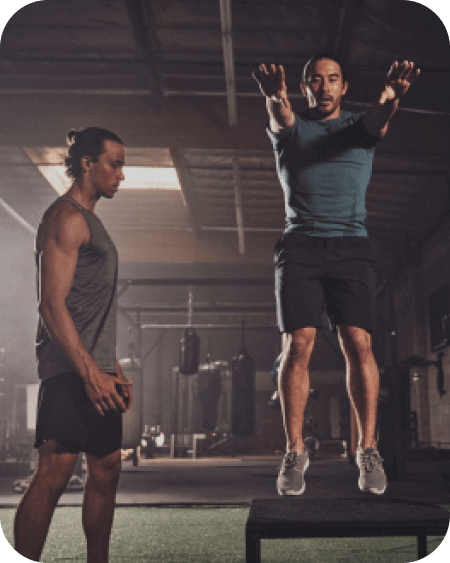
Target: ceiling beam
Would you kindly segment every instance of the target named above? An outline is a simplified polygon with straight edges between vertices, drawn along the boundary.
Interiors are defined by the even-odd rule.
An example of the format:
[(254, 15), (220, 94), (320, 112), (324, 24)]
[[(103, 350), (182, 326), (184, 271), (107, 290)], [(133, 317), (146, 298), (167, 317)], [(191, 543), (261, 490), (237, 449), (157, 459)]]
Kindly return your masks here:
[[(269, 139), (264, 133), (264, 124), (268, 116), (263, 101), (255, 103), (238, 97), (239, 124), (232, 133), (227, 126), (227, 109), (225, 101), (215, 98), (196, 100), (186, 95), (177, 99), (166, 98), (163, 111), (159, 114), (149, 110), (148, 98), (136, 97), (126, 103), (114, 96), (28, 96), (0, 96), (0, 145), (34, 147), (60, 147), (62, 142), (61, 131), (82, 126), (86, 123), (95, 123), (119, 133), (128, 148), (137, 147), (159, 148), (177, 146), (196, 151), (226, 151), (227, 156), (233, 155), (233, 149), (246, 151), (251, 147), (268, 155), (271, 148)], [(408, 116), (398, 111), (390, 131), (378, 148), (376, 159), (405, 157), (405, 167), (425, 162), (431, 166), (438, 161), (440, 167), (447, 167), (450, 138), (448, 134), (449, 118), (444, 119), (440, 116)], [(417, 135), (411, 135), (411, 131), (421, 132)], [(245, 151), (242, 162), (244, 166), (246, 155)]]
[(165, 287), (170, 286), (254, 286), (273, 286), (273, 276), (265, 278), (261, 277), (257, 278), (248, 278), (228, 277), (224, 278), (216, 277), (193, 278), (189, 277), (185, 278), (178, 277), (172, 278), (118, 278), (118, 286), (127, 285), (128, 287), (135, 286), (161, 286)]
[[(143, 226), (142, 225), (126, 227), (121, 227), (115, 228), (115, 232), (126, 231), (160, 231), (183, 232), (192, 232), (192, 227), (185, 227), (178, 225), (147, 224)], [(280, 221), (280, 226), (276, 227), (270, 226), (264, 226), (256, 227), (248, 226), (243, 229), (245, 232), (258, 233), (281, 233), (283, 229), (283, 223)], [(202, 232), (235, 232), (238, 230), (236, 226), (230, 225), (229, 226), (223, 225), (203, 225), (198, 228)]]
[[(150, 329), (172, 329), (179, 330), (188, 328), (212, 330), (210, 329), (225, 330), (233, 329), (242, 331), (242, 324), (207, 324), (195, 323), (193, 324), (142, 324), (141, 327), (143, 330)], [(260, 324), (256, 325), (245, 324), (245, 330), (273, 330), (277, 329), (276, 324)]]
[[(246, 312), (246, 313), (263, 314), (275, 312), (275, 301), (269, 302), (244, 303), (240, 302), (232, 303), (195, 303), (193, 306), (193, 313), (197, 314), (204, 313), (215, 313), (232, 314)], [(169, 304), (151, 303), (151, 304), (132, 306), (119, 305), (120, 310), (128, 313), (139, 312), (143, 314), (147, 313), (164, 314), (173, 314), (186, 313), (186, 304)]]
[(146, 21), (146, 13), (145, 2), (138, 0), (125, 0), (128, 13), (132, 28), (138, 48), (145, 63), (147, 77), (150, 87), (154, 106), (157, 111), (161, 111), (164, 100), (164, 95), (157, 63), (156, 54), (156, 42), (153, 36), (151, 25), (148, 32), (144, 22)]
[(197, 216), (196, 209), (192, 194), (192, 184), (190, 175), (186, 168), (182, 157), (177, 148), (171, 148), (170, 153), (177, 175), (180, 184), (182, 197), (183, 197), (184, 203), (187, 209), (191, 226), (194, 234), (194, 238), (197, 239), (199, 234), (199, 220)]
[(30, 233), (35, 236), (37, 232), (35, 228), (32, 226), (19, 214), (9, 205), (0, 197), (0, 205), (6, 212), (26, 229)]
[[(336, 55), (339, 48), (339, 45), (341, 41), (343, 25), (345, 20), (347, 5), (349, 0), (343, 0), (343, 3), (341, 7), (340, 12), (338, 30), (335, 34), (330, 34), (329, 38), (325, 52), (331, 52)], [(332, 43), (334, 47), (330, 48), (330, 46)]]
[(227, 96), (229, 124), (231, 128), (237, 126), (236, 82), (235, 75), (234, 56), (232, 32), (231, 0), (220, 0), (220, 7), (222, 34), (223, 55), (224, 59)]
[(343, 63), (346, 67), (349, 60), (349, 48), (353, 35), (354, 29), (359, 17), (360, 13), (361, 0), (345, 0), (342, 9), (339, 29), (334, 47), (334, 53)]
[[(234, 226), (205, 225), (201, 227), (201, 231), (224, 232), (233, 232), (238, 230), (238, 228)], [(282, 225), (278, 227), (247, 227), (249, 226), (243, 228), (244, 232), (270, 232), (281, 233), (283, 229)]]
[[(237, 128), (237, 109), (236, 84), (232, 30), (232, 17), (231, 0), (220, 0), (220, 8), (222, 35), (222, 39), (227, 95), (228, 117), (229, 126), (232, 128)], [(237, 156), (233, 154), (232, 161), (232, 165), (237, 227), (238, 231), (238, 239), (239, 255), (245, 254), (244, 226), (240, 179), (239, 174), (239, 160)]]
[[(75, 56), (62, 57), (39, 55), (33, 57), (27, 56), (22, 56), (18, 53), (13, 57), (7, 56), (3, 51), (0, 60), (0, 72), (2, 80), (6, 77), (10, 80), (30, 80), (34, 77), (54, 77), (60, 75), (64, 77), (72, 76), (78, 80), (113, 72), (115, 77), (119, 76), (129, 76), (131, 70), (140, 74), (145, 64), (144, 60), (132, 58), (92, 57), (86, 58)], [(209, 60), (205, 56), (205, 60), (158, 60), (158, 70), (162, 79), (196, 79), (209, 81), (223, 79), (223, 63), (221, 59)], [(254, 58), (254, 62), (234, 61), (236, 80), (243, 81), (254, 84), (251, 72), (261, 59), (262, 54), (257, 53)], [(373, 62), (370, 67), (358, 66), (356, 76), (360, 78), (375, 78), (381, 80), (385, 78), (387, 70), (386, 65)], [(284, 63), (288, 84), (288, 90), (290, 85), (298, 87), (298, 82), (295, 78), (298, 74), (299, 70), (307, 61), (309, 57), (299, 55), (294, 63)], [(421, 82), (426, 78), (446, 78), (450, 73), (450, 68), (438, 66), (430, 66), (423, 64), (421, 68)], [(327, 51), (334, 51), (334, 47), (330, 47)]]
[[(16, 53), (12, 56), (3, 51), (0, 61), (0, 69), (9, 69), (13, 66), (16, 74), (23, 72), (36, 72), (36, 70), (53, 74), (57, 66), (63, 66), (66, 71), (74, 65), (83, 64), (86, 68), (99, 66), (103, 68), (112, 66), (120, 72), (121, 67), (131, 65), (141, 66), (146, 63), (141, 60), (119, 57), (113, 57), (108, 55), (83, 57), (77, 54), (72, 56), (57, 56), (56, 52), (52, 57), (42, 53), (37, 53), (33, 56)], [(158, 65), (162, 70), (164, 76), (181, 76), (186, 78), (190, 77), (215, 78), (223, 77), (222, 71), (223, 65), (220, 60), (211, 60), (205, 56), (205, 60), (160, 60)], [(235, 61), (235, 69), (242, 69), (239, 78), (246, 78), (250, 81), (254, 80), (249, 74), (259, 59), (260, 53), (254, 55), (254, 62)], [(375, 62), (369, 66), (358, 65), (358, 72), (385, 75), (386, 71), (385, 65)], [(306, 55), (298, 54), (295, 62), (284, 65), (286, 70), (295, 72), (309, 60)], [(420, 73), (450, 73), (450, 67), (438, 66), (422, 65)]]
[[(150, 96), (153, 100), (155, 107), (162, 109), (162, 98), (157, 102), (155, 96), (155, 89), (149, 90), (142, 88), (90, 88), (86, 87), (76, 88), (20, 87), (0, 88), (0, 95), (13, 96), (19, 95), (32, 97), (37, 95), (68, 96), (96, 96), (119, 97), (146, 97)], [(161, 96), (166, 97), (182, 97), (188, 99), (192, 97), (216, 98), (227, 97), (227, 101), (229, 108), (229, 124), (235, 123), (237, 126), (237, 111), (232, 108), (236, 108), (236, 98), (262, 98), (258, 92), (236, 92), (234, 87), (233, 101), (230, 108), (230, 98), (228, 92), (223, 91), (205, 90), (175, 90), (165, 89)], [(442, 110), (423, 109), (410, 107), (399, 106), (397, 112), (450, 117), (450, 112)], [(371, 103), (343, 100), (342, 103), (343, 107), (354, 106), (371, 108)], [(304, 100), (304, 96), (299, 93), (291, 93), (289, 97), (292, 99), (299, 99)], [(161, 103), (158, 107), (156, 103)]]
[(242, 197), (240, 180), (239, 159), (237, 155), (233, 155), (232, 163), (233, 171), (234, 194), (235, 198), (236, 218), (236, 223), (238, 231), (239, 250), (239, 254), (243, 255), (245, 251), (244, 238), (244, 225), (243, 214)]

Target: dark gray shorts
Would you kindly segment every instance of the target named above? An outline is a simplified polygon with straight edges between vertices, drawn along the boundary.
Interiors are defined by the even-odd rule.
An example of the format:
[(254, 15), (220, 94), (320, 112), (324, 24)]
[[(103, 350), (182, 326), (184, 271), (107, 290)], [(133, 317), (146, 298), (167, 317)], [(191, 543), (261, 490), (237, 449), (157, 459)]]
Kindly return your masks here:
[(98, 413), (87, 395), (83, 381), (78, 373), (64, 373), (49, 378), (41, 383), (39, 392), (35, 447), (37, 448), (43, 443), (52, 439), (60, 444), (62, 452), (74, 453), (83, 452), (99, 457), (104, 457), (121, 448), (122, 434), (122, 413), (107, 411), (103, 416)]
[(290, 333), (298, 328), (323, 326), (322, 319), (324, 308), (328, 317), (330, 326), (334, 331), (339, 324), (360, 327), (371, 333), (375, 324), (375, 250), (372, 241), (367, 237), (352, 236), (334, 237), (315, 237), (293, 232), (281, 236), (275, 247), (275, 288), (278, 325), (280, 332)]

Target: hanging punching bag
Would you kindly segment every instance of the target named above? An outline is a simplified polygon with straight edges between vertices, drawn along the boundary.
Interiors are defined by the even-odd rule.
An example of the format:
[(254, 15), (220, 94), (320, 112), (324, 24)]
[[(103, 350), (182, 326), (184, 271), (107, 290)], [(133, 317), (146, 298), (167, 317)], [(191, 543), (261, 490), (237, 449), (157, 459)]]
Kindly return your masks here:
[(221, 373), (219, 369), (212, 360), (209, 352), (204, 363), (199, 366), (198, 373), (198, 388), (199, 410), (199, 424), (201, 432), (212, 432), (216, 429), (218, 416), (218, 407), (221, 391)]
[(199, 364), (199, 349), (200, 341), (198, 335), (192, 327), (186, 328), (180, 341), (179, 354), (179, 372), (184, 375), (192, 375), (197, 373)]
[(252, 434), (254, 429), (255, 372), (253, 359), (250, 357), (244, 344), (242, 344), (237, 356), (232, 359), (232, 435), (238, 437), (246, 437)]

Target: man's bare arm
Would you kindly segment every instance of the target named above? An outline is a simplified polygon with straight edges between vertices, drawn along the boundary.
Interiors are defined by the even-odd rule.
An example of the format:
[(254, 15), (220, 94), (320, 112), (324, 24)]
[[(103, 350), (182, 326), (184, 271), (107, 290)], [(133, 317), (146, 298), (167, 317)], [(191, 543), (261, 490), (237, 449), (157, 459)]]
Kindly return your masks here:
[(279, 103), (267, 98), (266, 101), (266, 105), (269, 115), (269, 122), (270, 130), (275, 134), (279, 134), (284, 130), (288, 129), (292, 127), (295, 121), (295, 117), (292, 111), (290, 105), (288, 108)]
[(84, 346), (66, 306), (66, 300), (72, 284), (77, 261), (79, 248), (89, 240), (90, 232), (85, 219), (79, 211), (60, 207), (42, 227), (47, 231), (44, 241), (37, 245), (41, 250), (41, 277), (39, 310), (50, 336), (83, 379), (89, 397), (100, 415), (106, 410), (119, 408), (125, 412), (125, 406), (115, 388), (113, 378), (99, 369)]
[(84, 380), (88, 379), (90, 363), (89, 355), (85, 349), (71, 317), (67, 309), (65, 301), (71, 288), (76, 266), (79, 248), (89, 240), (90, 233), (85, 220), (79, 212), (59, 208), (40, 229), (46, 229), (48, 233), (41, 249), (40, 264), (41, 277), (40, 282), (40, 292), (39, 312), (52, 339), (79, 373)]
[(414, 68), (414, 63), (406, 61), (400, 64), (396, 60), (390, 69), (382, 91), (372, 104), (371, 108), (363, 119), (364, 126), (369, 132), (375, 136), (382, 136), (387, 132), (389, 125), (391, 119), (397, 110), (400, 99), (409, 89), (412, 82), (420, 73), (420, 69)]
[(273, 64), (267, 69), (265, 65), (261, 64), (258, 70), (254, 71), (252, 75), (258, 83), (262, 94), (266, 97), (266, 105), (269, 115), (269, 125), (272, 132), (278, 134), (284, 130), (292, 127), (295, 121), (295, 117), (289, 100), (287, 94), (284, 69), (281, 65), (277, 68)]

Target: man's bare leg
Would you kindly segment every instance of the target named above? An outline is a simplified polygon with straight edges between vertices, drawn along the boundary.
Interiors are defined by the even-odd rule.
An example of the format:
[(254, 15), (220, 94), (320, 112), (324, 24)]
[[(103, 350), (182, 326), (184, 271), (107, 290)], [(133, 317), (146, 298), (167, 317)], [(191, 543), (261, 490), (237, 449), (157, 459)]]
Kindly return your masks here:
[(14, 532), (15, 548), (18, 553), (34, 561), (39, 561), (45, 542), (55, 507), (71, 476), (77, 459), (77, 454), (67, 453), (58, 453), (58, 444), (52, 439), (40, 446), (35, 474), (28, 488), (24, 494), (17, 509), (14, 522)]
[(351, 403), (355, 413), (358, 430), (358, 445), (362, 450), (376, 445), (375, 435), (379, 387), (379, 372), (372, 351), (370, 334), (363, 329), (358, 327), (339, 325), (338, 332), (340, 343), (347, 363), (347, 387)]
[(107, 563), (108, 559), (110, 535), (113, 521), (116, 493), (121, 467), (121, 449), (103, 458), (98, 458), (91, 455), (86, 455), (88, 467), (88, 474), (84, 494), (82, 516), (83, 526), (87, 540), (88, 563)]
[(294, 448), (298, 452), (303, 452), (304, 447), (302, 434), (303, 430), (304, 413), (310, 390), (310, 385), (308, 365), (313, 348), (316, 332), (316, 327), (307, 327), (293, 331), (291, 334), (283, 333), (282, 348), (282, 359), (280, 363), (278, 380), (280, 400), (282, 409), (283, 420), (287, 443), (287, 452)]

